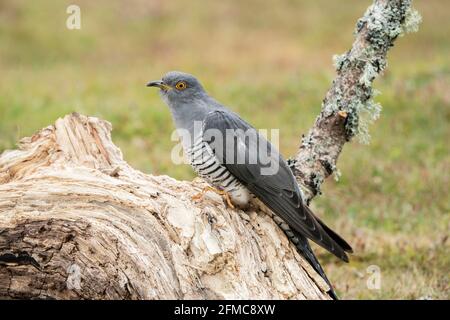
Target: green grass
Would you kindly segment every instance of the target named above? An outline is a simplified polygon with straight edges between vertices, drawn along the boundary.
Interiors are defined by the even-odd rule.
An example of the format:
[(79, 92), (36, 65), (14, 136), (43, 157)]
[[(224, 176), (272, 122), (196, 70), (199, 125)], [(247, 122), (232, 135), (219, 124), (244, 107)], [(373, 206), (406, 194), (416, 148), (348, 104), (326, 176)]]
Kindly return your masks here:
[[(82, 30), (69, 31), (65, 27), (67, 1), (26, 1), (0, 0), (0, 151), (13, 148), (20, 138), (54, 122), (57, 118), (74, 111), (107, 119), (113, 124), (113, 139), (133, 166), (151, 174), (167, 174), (180, 179), (192, 179), (193, 173), (188, 166), (176, 166), (170, 161), (172, 125), (169, 112), (156, 93), (144, 86), (147, 81), (159, 78), (165, 71), (177, 69), (196, 74), (211, 94), (259, 128), (280, 128), (281, 150), (285, 156), (293, 155), (298, 147), (301, 134), (307, 132), (319, 111), (322, 99), (334, 76), (331, 55), (345, 52), (352, 43), (353, 26), (371, 1), (295, 1), (285, 0), (274, 3), (259, 1), (126, 1), (77, 1), (81, 8)], [(351, 242), (355, 249), (352, 262), (345, 265), (319, 250), (327, 272), (343, 298), (415, 299), (422, 297), (448, 300), (450, 267), (448, 232), (450, 225), (449, 175), (450, 99), (450, 42), (447, 37), (450, 30), (450, 4), (444, 0), (415, 1), (424, 19), (419, 32), (400, 38), (389, 54), (389, 65), (386, 74), (374, 84), (383, 93), (376, 98), (383, 106), (382, 117), (371, 127), (372, 143), (367, 146), (354, 142), (346, 146), (338, 164), (343, 177), (337, 182), (330, 178), (323, 187), (323, 194), (314, 201), (315, 211)], [(366, 285), (369, 265), (379, 265), (382, 277), (381, 290), (369, 290)]]

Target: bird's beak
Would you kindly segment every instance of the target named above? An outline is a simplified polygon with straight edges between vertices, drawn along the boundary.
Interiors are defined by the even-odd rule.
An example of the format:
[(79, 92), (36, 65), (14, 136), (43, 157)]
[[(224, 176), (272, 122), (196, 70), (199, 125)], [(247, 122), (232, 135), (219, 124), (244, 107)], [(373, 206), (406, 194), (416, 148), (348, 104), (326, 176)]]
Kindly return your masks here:
[(155, 80), (157, 81), (152, 81), (148, 82), (146, 86), (149, 87), (157, 87), (161, 89), (162, 90), (166, 91), (172, 88), (161, 80)]

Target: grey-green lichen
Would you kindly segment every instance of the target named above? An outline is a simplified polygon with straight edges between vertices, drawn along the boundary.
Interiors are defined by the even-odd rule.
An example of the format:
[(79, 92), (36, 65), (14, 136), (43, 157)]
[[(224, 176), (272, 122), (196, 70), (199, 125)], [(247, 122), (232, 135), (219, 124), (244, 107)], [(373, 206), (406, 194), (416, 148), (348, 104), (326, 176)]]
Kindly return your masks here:
[(367, 144), (370, 142), (369, 125), (371, 124), (379, 118), (381, 111), (381, 104), (373, 101), (371, 98), (367, 103), (361, 105), (359, 109), (359, 118), (358, 131), (356, 135), (360, 143)]
[(342, 67), (344, 63), (347, 56), (347, 54), (340, 54), (342, 55), (335, 54), (337, 55), (333, 55), (333, 64), (335, 68), (337, 71), (341, 70)]
[(422, 22), (422, 18), (419, 12), (416, 10), (412, 8), (408, 8), (403, 26), (403, 32), (406, 33), (410, 33), (417, 32), (419, 28), (420, 23)]
[(334, 179), (337, 183), (339, 181), (342, 174), (340, 170), (336, 168), (333, 174)]
[(416, 10), (411, 8), (411, 0), (393, 0), (383, 1), (377, 0), (367, 10), (363, 17), (356, 24), (355, 32), (359, 37), (364, 36), (364, 42), (362, 46), (358, 46), (345, 54), (333, 56), (333, 61), (338, 73), (352, 71), (358, 78), (358, 82), (352, 84), (352, 88), (346, 88), (347, 83), (334, 85), (332, 98), (325, 101), (323, 108), (326, 116), (341, 111), (347, 112), (348, 116), (346, 123), (347, 141), (356, 136), (360, 142), (366, 143), (370, 142), (369, 125), (379, 118), (381, 108), (380, 104), (373, 101), (374, 93), (372, 86), (374, 79), (383, 72), (387, 65), (386, 54), (396, 38), (404, 33), (417, 31), (421, 19), (420, 15)]
[[(338, 75), (322, 104), (322, 112), (318, 117), (315, 125), (303, 139), (297, 158), (297, 162), (291, 164), (296, 176), (304, 185), (308, 191), (308, 200), (320, 193), (320, 187), (325, 178), (334, 173), (335, 180), (339, 180), (340, 174), (335, 165), (342, 148), (344, 142), (356, 137), (363, 143), (368, 143), (370, 139), (369, 128), (372, 123), (380, 117), (381, 105), (373, 100), (379, 92), (372, 88), (372, 83), (387, 67), (386, 55), (396, 39), (405, 33), (416, 31), (421, 18), (417, 11), (411, 8), (411, 0), (374, 0), (362, 18), (358, 20), (355, 30), (356, 38), (351, 50), (343, 54), (333, 56), (333, 62)], [(344, 124), (344, 137), (340, 125), (342, 120)]]
[(367, 88), (370, 87), (372, 82), (378, 74), (378, 72), (376, 68), (374, 67), (372, 63), (366, 63), (361, 76), (359, 79), (359, 83)]

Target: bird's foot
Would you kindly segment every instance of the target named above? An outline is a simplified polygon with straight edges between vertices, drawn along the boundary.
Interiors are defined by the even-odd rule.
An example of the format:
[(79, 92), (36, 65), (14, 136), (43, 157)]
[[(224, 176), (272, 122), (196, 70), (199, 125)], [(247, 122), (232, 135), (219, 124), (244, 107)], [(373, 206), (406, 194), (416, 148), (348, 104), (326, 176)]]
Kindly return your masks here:
[(224, 190), (220, 190), (216, 188), (210, 186), (206, 186), (208, 187), (203, 188), (201, 192), (196, 194), (191, 197), (192, 200), (198, 200), (202, 198), (206, 192), (211, 191), (223, 197), (227, 206), (233, 209), (235, 209), (235, 207), (232, 203), (230, 195), (225, 191)]

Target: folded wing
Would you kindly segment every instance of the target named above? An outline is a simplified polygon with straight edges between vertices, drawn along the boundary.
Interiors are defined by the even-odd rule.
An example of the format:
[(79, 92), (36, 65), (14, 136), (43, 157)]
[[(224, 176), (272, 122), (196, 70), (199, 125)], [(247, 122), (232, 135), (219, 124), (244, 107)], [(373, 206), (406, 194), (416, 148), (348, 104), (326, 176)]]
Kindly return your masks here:
[(273, 145), (269, 142), (251, 126), (234, 113), (223, 110), (210, 112), (204, 121), (203, 126), (203, 138), (209, 144), (215, 155), (224, 166), (243, 184), (268, 207), (286, 222), (290, 227), (323, 247), (344, 261), (349, 261), (346, 252), (351, 252), (351, 247), (339, 236), (314, 215), (303, 203), (298, 185), (289, 167)]

